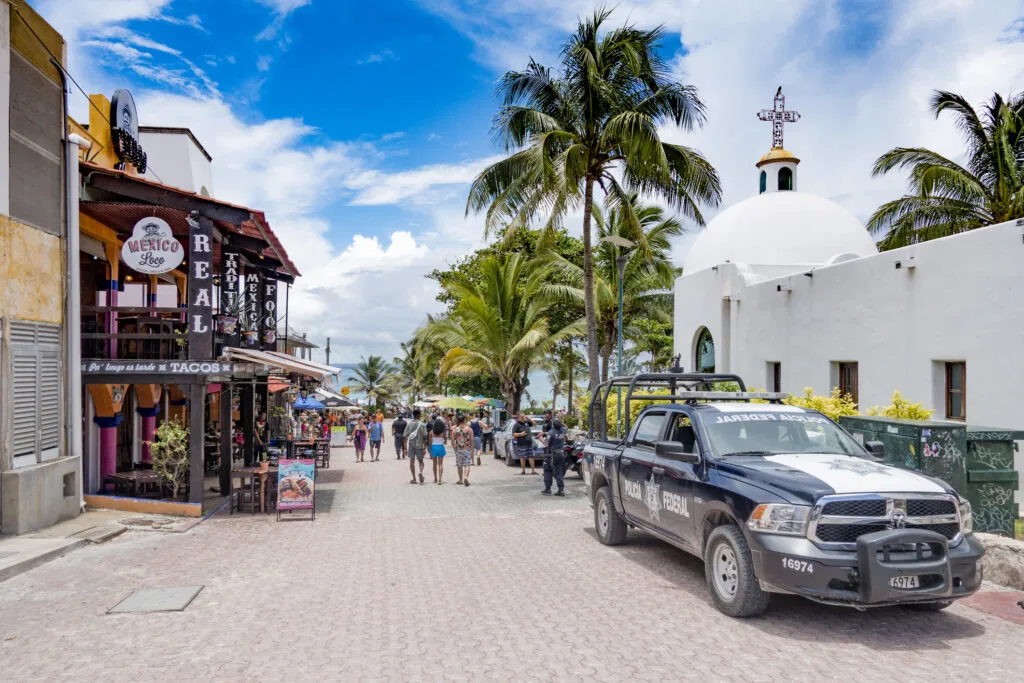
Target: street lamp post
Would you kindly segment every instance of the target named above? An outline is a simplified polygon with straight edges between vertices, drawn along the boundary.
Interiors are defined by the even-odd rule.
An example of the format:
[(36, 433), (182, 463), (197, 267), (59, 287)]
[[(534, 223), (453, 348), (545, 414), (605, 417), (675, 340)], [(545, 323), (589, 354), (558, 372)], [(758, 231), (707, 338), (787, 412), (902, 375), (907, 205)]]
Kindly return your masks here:
[[(624, 270), (629, 257), (629, 251), (634, 246), (634, 242), (617, 235), (608, 235), (601, 240), (617, 246), (621, 251), (616, 259), (618, 286), (618, 310), (617, 341), (617, 367), (616, 376), (622, 376), (623, 350), (623, 313), (624, 291)], [(617, 413), (616, 432), (621, 437), (625, 436), (620, 433), (622, 422), (621, 387), (617, 387)]]

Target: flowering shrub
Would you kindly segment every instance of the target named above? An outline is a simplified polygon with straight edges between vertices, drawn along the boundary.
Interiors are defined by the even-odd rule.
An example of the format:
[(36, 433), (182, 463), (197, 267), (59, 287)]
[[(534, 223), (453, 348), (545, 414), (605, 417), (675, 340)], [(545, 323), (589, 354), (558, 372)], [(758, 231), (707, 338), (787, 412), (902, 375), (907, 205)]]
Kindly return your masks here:
[(804, 392), (800, 397), (792, 395), (784, 400), (785, 404), (816, 410), (835, 421), (841, 416), (856, 416), (860, 414), (850, 394), (843, 394), (838, 387), (834, 388), (829, 396), (815, 395), (812, 387), (805, 387)]
[(887, 406), (877, 406), (873, 407), (868, 410), (868, 415), (914, 420), (929, 420), (935, 411), (923, 408), (921, 403), (912, 403), (902, 398), (901, 393), (897, 390), (894, 391), (891, 404)]

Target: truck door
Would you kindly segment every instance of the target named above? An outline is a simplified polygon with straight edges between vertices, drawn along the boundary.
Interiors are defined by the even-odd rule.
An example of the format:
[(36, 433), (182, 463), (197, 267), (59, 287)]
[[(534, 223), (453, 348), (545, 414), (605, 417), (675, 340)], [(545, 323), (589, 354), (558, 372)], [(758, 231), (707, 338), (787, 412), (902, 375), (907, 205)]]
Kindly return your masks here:
[[(662, 517), (662, 528), (685, 544), (696, 546), (696, 529), (693, 512), (695, 484), (701, 465), (665, 458), (657, 458), (654, 468), (655, 474), (662, 472), (661, 481), (663, 506)], [(667, 439), (681, 443), (687, 452), (700, 454), (700, 448), (689, 412), (673, 413), (671, 428)]]
[(629, 517), (641, 524), (660, 528), (661, 503), (658, 483), (653, 471), (656, 459), (654, 443), (662, 438), (666, 417), (665, 411), (647, 411), (641, 415), (626, 442), (620, 461), (620, 489), (624, 510)]

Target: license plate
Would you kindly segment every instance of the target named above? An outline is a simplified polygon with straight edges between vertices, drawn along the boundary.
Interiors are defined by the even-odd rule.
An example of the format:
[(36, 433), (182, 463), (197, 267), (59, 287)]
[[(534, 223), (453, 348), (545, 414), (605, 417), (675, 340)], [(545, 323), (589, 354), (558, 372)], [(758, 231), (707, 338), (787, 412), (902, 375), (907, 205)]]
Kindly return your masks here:
[(905, 575), (893, 577), (889, 580), (890, 587), (901, 589), (912, 589), (919, 588), (919, 577), (916, 575)]

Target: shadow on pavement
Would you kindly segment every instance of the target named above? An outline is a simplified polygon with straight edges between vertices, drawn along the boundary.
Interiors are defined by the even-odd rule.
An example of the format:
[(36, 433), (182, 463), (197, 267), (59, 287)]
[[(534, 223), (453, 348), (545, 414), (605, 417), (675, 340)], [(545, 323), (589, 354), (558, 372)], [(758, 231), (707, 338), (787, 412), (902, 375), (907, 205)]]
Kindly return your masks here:
[[(786, 595), (773, 595), (766, 612), (760, 617), (742, 620), (743, 624), (756, 628), (772, 636), (813, 643), (857, 644), (879, 651), (950, 650), (949, 641), (976, 638), (987, 633), (983, 625), (950, 611), (935, 613), (917, 612), (903, 607), (879, 607), (862, 612), (851, 608), (819, 604), (798, 596)], [(631, 529), (625, 543), (612, 549), (647, 570), (652, 571), (674, 588), (682, 590), (715, 609), (706, 582), (703, 562), (690, 554), (642, 532)], [(598, 542), (595, 527), (589, 526), (583, 529)], [(720, 619), (730, 619), (725, 614), (719, 614)]]

